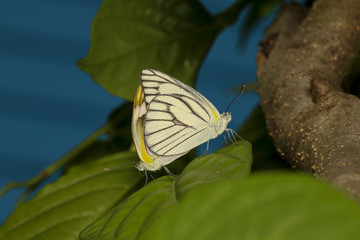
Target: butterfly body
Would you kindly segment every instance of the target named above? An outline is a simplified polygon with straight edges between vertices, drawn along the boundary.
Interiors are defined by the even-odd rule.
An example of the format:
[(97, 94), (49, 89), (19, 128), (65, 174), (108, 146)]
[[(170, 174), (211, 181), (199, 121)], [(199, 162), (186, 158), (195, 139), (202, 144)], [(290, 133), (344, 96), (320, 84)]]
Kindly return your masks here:
[(231, 119), (230, 113), (219, 114), (218, 110), (202, 95), (194, 89), (178, 80), (166, 74), (156, 70), (150, 69), (144, 69), (141, 74), (141, 82), (135, 96), (132, 120), (132, 133), (136, 149), (140, 158), (140, 163), (136, 166), (140, 170), (146, 170), (155, 171), (168, 164), (185, 154), (195, 147), (212, 139), (223, 133)]

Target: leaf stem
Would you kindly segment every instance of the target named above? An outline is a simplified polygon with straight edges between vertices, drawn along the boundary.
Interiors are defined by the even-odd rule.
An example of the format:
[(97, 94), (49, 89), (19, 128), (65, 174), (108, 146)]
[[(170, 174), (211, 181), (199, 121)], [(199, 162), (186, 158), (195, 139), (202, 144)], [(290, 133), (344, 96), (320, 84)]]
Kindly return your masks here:
[(89, 136), (77, 146), (61, 158), (43, 170), (36, 176), (26, 181), (18, 182), (11, 182), (4, 186), (0, 191), (0, 198), (11, 189), (16, 188), (26, 187), (28, 189), (24, 193), (18, 200), (23, 201), (30, 194), (31, 194), (34, 189), (55, 172), (61, 167), (70, 162), (81, 152), (92, 143), (109, 130), (109, 123), (102, 126)]

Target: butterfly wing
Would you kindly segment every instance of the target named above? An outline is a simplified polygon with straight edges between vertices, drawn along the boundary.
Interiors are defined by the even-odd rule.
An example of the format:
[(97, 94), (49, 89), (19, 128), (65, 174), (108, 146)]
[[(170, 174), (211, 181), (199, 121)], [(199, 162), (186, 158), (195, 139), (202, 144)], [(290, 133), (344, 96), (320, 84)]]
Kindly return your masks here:
[(165, 156), (160, 156), (152, 152), (145, 143), (145, 135), (144, 131), (145, 127), (145, 120), (147, 113), (147, 106), (144, 100), (144, 95), (143, 90), (141, 85), (139, 85), (138, 89), (135, 96), (133, 109), (132, 124), (132, 135), (137, 152), (141, 160), (139, 164), (136, 166), (140, 171), (146, 170), (155, 171), (159, 169), (164, 165), (166, 165), (184, 154)]
[(212, 127), (217, 124), (220, 116), (217, 110), (207, 99), (194, 89), (187, 85), (164, 73), (150, 69), (144, 69), (141, 75), (141, 83), (143, 87), (145, 101), (147, 104), (147, 112), (145, 122), (145, 132), (144, 130), (145, 142), (151, 151), (160, 156), (167, 156), (183, 154), (189, 151), (193, 148), (217, 136)]

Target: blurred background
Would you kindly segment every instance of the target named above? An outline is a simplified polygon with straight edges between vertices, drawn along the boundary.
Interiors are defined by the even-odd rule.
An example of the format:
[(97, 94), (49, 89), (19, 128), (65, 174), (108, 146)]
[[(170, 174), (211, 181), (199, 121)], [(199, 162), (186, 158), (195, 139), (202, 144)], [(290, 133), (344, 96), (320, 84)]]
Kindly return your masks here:
[[(101, 0), (35, 0), (31, 1), (22, 0), (2, 1), (0, 11), (0, 126), (1, 130), (0, 147), (0, 189), (11, 181), (24, 181), (34, 176), (47, 166), (61, 157), (105, 123), (110, 112), (125, 101), (108, 93), (75, 65), (76, 61), (86, 56), (90, 46), (90, 30), (92, 20), (102, 2)], [(201, 68), (196, 87), (205, 96), (218, 108), (219, 112), (223, 112), (236, 94), (238, 86), (243, 83), (256, 81), (256, 64), (255, 59), (259, 41), (263, 38), (264, 29), (271, 23), (272, 17), (260, 22), (247, 38), (246, 45), (239, 45), (239, 30), (245, 15), (244, 13), (236, 24), (226, 29), (219, 35)], [(233, 116), (230, 128), (237, 129), (243, 122), (259, 101), (256, 92), (249, 92), (240, 97), (230, 110)], [(0, 201), (0, 225), (11, 212), (22, 190), (18, 189), (9, 191)], [(212, 13), (221, 12), (233, 4), (236, 0), (201, 0), (205, 7)], [(210, 152), (224, 144), (224, 139), (221, 137), (210, 142)], [(204, 153), (206, 146), (200, 146), (199, 154)]]

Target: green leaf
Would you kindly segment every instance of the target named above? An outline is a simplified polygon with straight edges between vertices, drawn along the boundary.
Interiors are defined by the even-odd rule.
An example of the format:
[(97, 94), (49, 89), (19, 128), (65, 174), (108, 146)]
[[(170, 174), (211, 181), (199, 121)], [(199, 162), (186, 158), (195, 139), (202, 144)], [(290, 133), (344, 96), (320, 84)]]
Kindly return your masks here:
[(106, 156), (108, 156), (121, 152), (125, 150), (126, 143), (122, 142), (122, 144), (118, 144), (118, 142), (115, 142), (107, 139), (105, 140), (97, 140), (91, 143), (85, 148), (77, 153), (77, 154), (73, 156), (72, 160), (65, 164), (64, 169), (62, 174), (66, 174), (68, 169), (73, 167), (74, 166), (79, 166), (80, 164), (80, 168), (84, 163), (85, 165), (91, 162), (96, 161)]
[(193, 239), (199, 240), (224, 239), (230, 240), (235, 239), (251, 240), (262, 239), (343, 239), (358, 239), (358, 228), (360, 224), (360, 210), (358, 205), (333, 188), (310, 177), (286, 173), (262, 173), (243, 179), (222, 181), (197, 188), (189, 193), (175, 210), (165, 215), (157, 222), (152, 239), (160, 240)]
[[(138, 157), (134, 154), (128, 153), (118, 153), (102, 159), (98, 161), (71, 167), (66, 174), (53, 183), (49, 184), (45, 187), (32, 199), (22, 204), (18, 207), (14, 211), (0, 228), (0, 239), (19, 239), (23, 240), (32, 239), (36, 240), (47, 239), (55, 240), (58, 239), (78, 239), (79, 232), (86, 226), (101, 216), (116, 204), (131, 194), (139, 185), (143, 183), (143, 178), (139, 175), (138, 171), (134, 166), (133, 161), (137, 161)], [(104, 167), (111, 167), (114, 166), (119, 166), (119, 168), (109, 171), (104, 171)]]
[(145, 187), (141, 189), (115, 208), (108, 212), (100, 219), (86, 228), (80, 235), (81, 239), (92, 239), (96, 240), (109, 239), (126, 239), (128, 240), (141, 238), (146, 240), (146, 236), (151, 234), (152, 223), (158, 219), (162, 214), (173, 208), (178, 204), (173, 193), (173, 178), (169, 176), (165, 176), (152, 182)]
[(244, 141), (238, 141), (237, 143), (220, 149), (211, 154), (199, 157), (193, 161), (185, 168), (183, 172), (176, 180), (176, 190), (178, 197), (181, 197), (182, 195), (198, 185), (206, 184), (224, 179), (249, 176), (252, 162), (252, 148), (250, 142)]
[(283, 1), (277, 0), (259, 0), (255, 1), (250, 1), (250, 6), (246, 16), (241, 27), (240, 37), (240, 41), (245, 45), (247, 40), (249, 39), (249, 36), (251, 32), (257, 25), (260, 21), (266, 17), (270, 16), (279, 6), (282, 2)]
[(198, 70), (214, 39), (223, 26), (214, 19), (197, 0), (160, 0), (156, 1), (140, 0), (136, 1), (130, 0), (105, 0), (93, 21), (91, 35), (91, 48), (87, 57), (77, 62), (80, 68), (91, 75), (93, 79), (111, 93), (132, 101), (139, 83), (140, 71), (145, 68), (154, 68), (170, 74), (188, 84), (193, 85)]
[(100, 239), (150, 239), (153, 235), (153, 229), (162, 215), (176, 208), (179, 200), (183, 195), (196, 186), (225, 179), (244, 177), (248, 175), (250, 171), (252, 158), (251, 153), (251, 144), (245, 141), (240, 141), (239, 143), (223, 148), (211, 154), (197, 158), (188, 165), (180, 176), (174, 178), (169, 176), (162, 177), (155, 180), (132, 195), (132, 196), (112, 210), (107, 213), (101, 218), (86, 228), (81, 234), (81, 238), (85, 240)]

